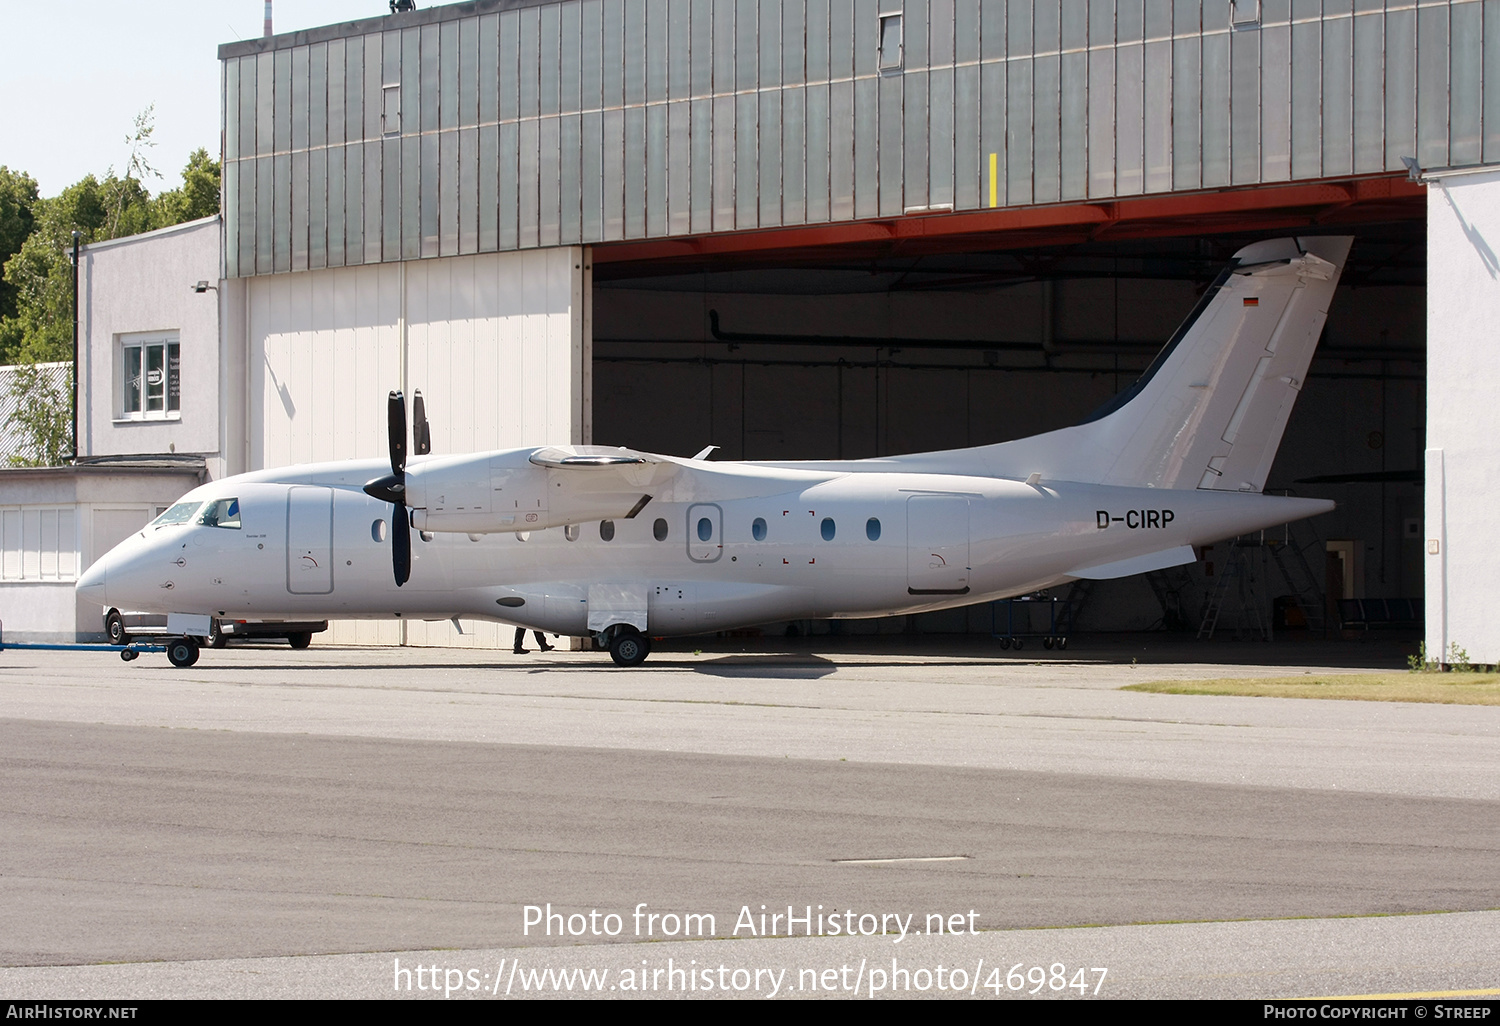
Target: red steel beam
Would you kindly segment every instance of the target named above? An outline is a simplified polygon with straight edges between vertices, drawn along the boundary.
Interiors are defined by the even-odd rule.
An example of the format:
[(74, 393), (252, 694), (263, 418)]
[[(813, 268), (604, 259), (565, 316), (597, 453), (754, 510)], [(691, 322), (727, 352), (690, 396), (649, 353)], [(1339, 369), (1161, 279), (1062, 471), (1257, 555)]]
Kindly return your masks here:
[(1131, 238), (1294, 227), (1327, 220), (1338, 223), (1415, 218), (1425, 213), (1425, 188), (1402, 177), (1382, 177), (1269, 186), (1112, 200), (1107, 202), (1006, 208), (956, 213), (916, 213), (900, 217), (839, 224), (720, 233), (684, 238), (594, 244), (593, 257), (595, 265), (642, 261), (678, 261), (777, 251), (802, 251), (838, 247), (908, 252), (1014, 246), (1019, 239), (996, 237), (1017, 234), (1033, 246), (1037, 237)]

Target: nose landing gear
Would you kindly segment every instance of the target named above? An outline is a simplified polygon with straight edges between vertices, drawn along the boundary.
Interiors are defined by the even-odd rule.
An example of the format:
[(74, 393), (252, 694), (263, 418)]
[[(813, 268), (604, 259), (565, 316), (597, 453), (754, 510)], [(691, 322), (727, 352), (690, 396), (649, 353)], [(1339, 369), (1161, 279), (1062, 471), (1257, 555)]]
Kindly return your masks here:
[(199, 644), (191, 637), (172, 638), (165, 645), (168, 660), (174, 667), (185, 668), (194, 665), (198, 660), (200, 652)]

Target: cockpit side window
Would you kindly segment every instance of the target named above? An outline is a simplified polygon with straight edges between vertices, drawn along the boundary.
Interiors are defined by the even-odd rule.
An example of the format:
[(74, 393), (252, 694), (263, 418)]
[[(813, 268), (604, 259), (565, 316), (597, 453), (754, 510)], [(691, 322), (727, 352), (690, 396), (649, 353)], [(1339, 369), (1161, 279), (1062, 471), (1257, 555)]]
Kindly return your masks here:
[(197, 521), (199, 525), (237, 530), (241, 527), (239, 502), (237, 498), (226, 498), (207, 503)]
[(190, 522), (195, 514), (202, 505), (201, 500), (175, 503), (154, 520), (150, 526), (159, 527), (180, 525)]

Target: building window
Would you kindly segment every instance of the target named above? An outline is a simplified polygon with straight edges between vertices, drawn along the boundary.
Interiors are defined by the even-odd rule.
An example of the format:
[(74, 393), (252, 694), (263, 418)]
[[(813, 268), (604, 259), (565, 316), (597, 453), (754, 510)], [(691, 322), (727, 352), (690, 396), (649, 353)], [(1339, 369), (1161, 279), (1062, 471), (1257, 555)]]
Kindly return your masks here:
[(180, 368), (180, 343), (174, 336), (133, 337), (122, 340), (120, 349), (122, 390), (121, 415), (127, 419), (162, 419), (179, 416), (181, 407)]
[(902, 49), (902, 16), (899, 12), (880, 15), (879, 52), (879, 66), (881, 70), (899, 70), (903, 65)]

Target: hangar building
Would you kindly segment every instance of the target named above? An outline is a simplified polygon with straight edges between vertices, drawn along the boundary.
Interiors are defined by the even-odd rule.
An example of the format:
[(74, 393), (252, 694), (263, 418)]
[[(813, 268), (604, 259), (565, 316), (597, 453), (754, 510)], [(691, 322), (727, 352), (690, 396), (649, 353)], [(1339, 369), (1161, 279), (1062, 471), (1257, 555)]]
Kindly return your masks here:
[[(1188, 572), (1100, 585), (1079, 608), (1079, 629), (1141, 629), (1160, 621), (1195, 627), (1215, 594), (1242, 630), (1317, 623), (1325, 598), (1424, 599), (1429, 650), (1460, 644), (1475, 661), (1500, 662), (1500, 630), (1483, 617), (1483, 585), (1500, 567), (1481, 525), (1495, 465), (1495, 361), (1485, 347), (1500, 265), (1489, 242), (1500, 221), (1500, 2), (1472, 0), (476, 0), (222, 46), (224, 206), (215, 274), (169, 270), (179, 236), (125, 242), (189, 318), (193, 281), (211, 278), (217, 337), (192, 337), (163, 311), (141, 321), (117, 281), (91, 280), (86, 326), (92, 451), (198, 452), (213, 476), (295, 462), (383, 454), (383, 399), (390, 388), (424, 392), (439, 454), (569, 440), (686, 454), (717, 443), (722, 458), (851, 458), (992, 442), (1074, 423), (1133, 380), (1233, 250), (1254, 239), (1292, 233), (1350, 233), (1357, 242), (1269, 487), (1338, 499), (1339, 510), (1252, 548), (1218, 545)], [(178, 330), (182, 408), (139, 415), (123, 409), (120, 365)], [(342, 631), (350, 640), (493, 644), (498, 630), (374, 623)], [(993, 610), (981, 607), (842, 630), (990, 630)], [(143, 419), (164, 422), (145, 450), (119, 439)]]

